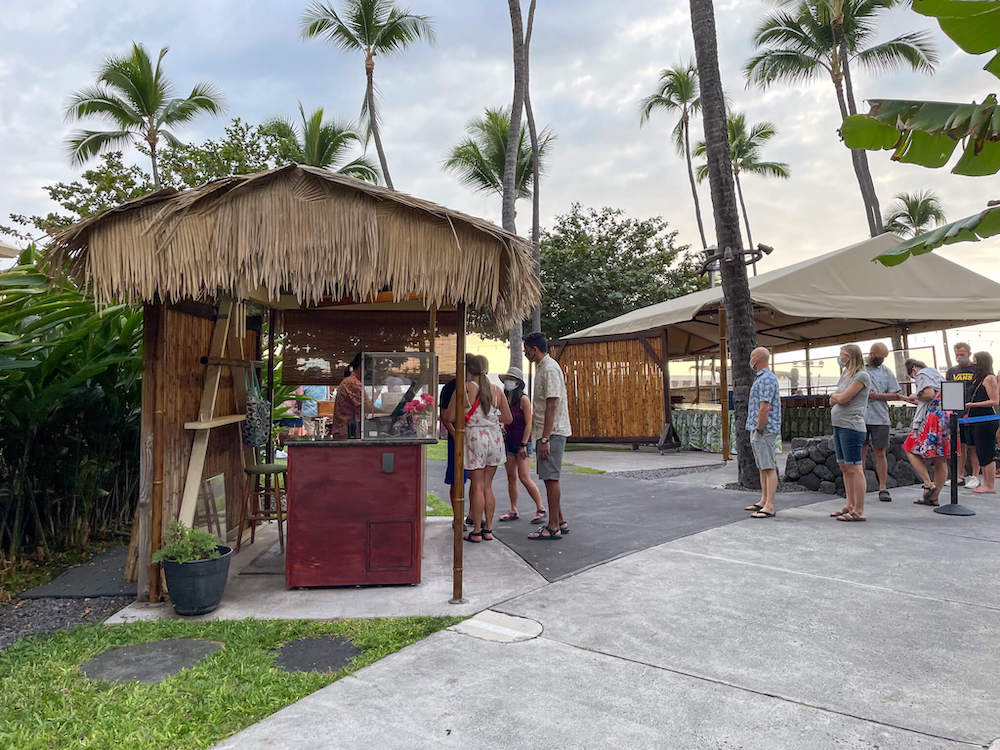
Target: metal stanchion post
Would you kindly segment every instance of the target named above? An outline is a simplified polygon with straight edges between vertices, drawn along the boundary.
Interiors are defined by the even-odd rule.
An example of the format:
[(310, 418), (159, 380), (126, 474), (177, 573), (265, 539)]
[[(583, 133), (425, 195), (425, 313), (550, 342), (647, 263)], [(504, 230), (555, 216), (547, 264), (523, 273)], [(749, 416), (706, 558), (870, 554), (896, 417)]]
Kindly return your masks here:
[(958, 414), (953, 411), (950, 415), (951, 448), (950, 463), (950, 491), (951, 499), (949, 504), (934, 508), (934, 512), (946, 515), (963, 516), (972, 516), (976, 513), (958, 503), (958, 483), (957, 479), (958, 467)]

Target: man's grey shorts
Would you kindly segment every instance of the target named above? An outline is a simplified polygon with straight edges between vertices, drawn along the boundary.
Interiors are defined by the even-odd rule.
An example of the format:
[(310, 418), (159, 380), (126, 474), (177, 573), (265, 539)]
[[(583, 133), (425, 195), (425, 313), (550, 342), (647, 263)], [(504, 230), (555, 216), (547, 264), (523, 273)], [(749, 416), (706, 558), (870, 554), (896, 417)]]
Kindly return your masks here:
[(778, 435), (773, 433), (765, 433), (761, 435), (754, 430), (750, 431), (750, 441), (752, 450), (756, 464), (759, 470), (777, 469), (776, 456), (776, 447)]
[(536, 471), (540, 479), (544, 481), (558, 481), (560, 477), (564, 452), (566, 444), (566, 436), (552, 434), (549, 441), (549, 455), (546, 459), (541, 458), (540, 442), (536, 440)]
[(867, 436), (865, 443), (875, 449), (888, 449), (890, 438), (890, 429), (889, 425), (866, 425)]

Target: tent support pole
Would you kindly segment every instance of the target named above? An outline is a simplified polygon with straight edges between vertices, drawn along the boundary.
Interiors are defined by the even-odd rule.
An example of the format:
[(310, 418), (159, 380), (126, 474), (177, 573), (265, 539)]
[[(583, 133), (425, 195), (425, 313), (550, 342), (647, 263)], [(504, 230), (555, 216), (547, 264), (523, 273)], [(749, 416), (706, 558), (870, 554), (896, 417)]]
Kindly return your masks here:
[(457, 311), (456, 350), (456, 386), (453, 398), (455, 405), (454, 473), (451, 491), (451, 499), (453, 510), (453, 595), (449, 603), (456, 604), (464, 603), (463, 594), (463, 536), (465, 512), (464, 493), (464, 452), (466, 400), (466, 374), (465, 370), (466, 342), (466, 305), (464, 300), (458, 304)]
[(669, 448), (680, 449), (680, 440), (672, 422), (671, 396), (669, 364), (669, 351), (668, 332), (665, 326), (661, 332), (662, 351), (661, 366), (663, 385), (664, 415), (664, 424), (657, 447), (660, 452)]
[(805, 353), (806, 388), (807, 395), (811, 396), (813, 392), (812, 383), (810, 353), (810, 346), (807, 344), (804, 349)]
[(700, 371), (701, 359), (697, 356), (695, 359), (695, 387), (696, 391), (694, 401), (695, 405), (700, 403)]
[(728, 356), (726, 311), (724, 306), (720, 306), (719, 311), (720, 387), (721, 416), (722, 420), (722, 456), (724, 461), (731, 461), (730, 448), (730, 433), (728, 395)]

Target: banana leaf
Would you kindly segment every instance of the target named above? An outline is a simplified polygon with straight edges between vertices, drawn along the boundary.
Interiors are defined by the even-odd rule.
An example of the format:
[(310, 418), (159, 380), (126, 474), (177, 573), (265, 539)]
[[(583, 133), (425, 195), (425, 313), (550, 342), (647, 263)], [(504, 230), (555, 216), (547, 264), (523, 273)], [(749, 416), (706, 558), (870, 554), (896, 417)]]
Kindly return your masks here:
[(960, 242), (977, 241), (1000, 234), (1000, 205), (987, 209), (977, 214), (940, 226), (929, 232), (902, 242), (875, 259), (887, 266), (895, 266), (905, 261), (912, 255), (919, 255), (927, 253), (941, 246)]

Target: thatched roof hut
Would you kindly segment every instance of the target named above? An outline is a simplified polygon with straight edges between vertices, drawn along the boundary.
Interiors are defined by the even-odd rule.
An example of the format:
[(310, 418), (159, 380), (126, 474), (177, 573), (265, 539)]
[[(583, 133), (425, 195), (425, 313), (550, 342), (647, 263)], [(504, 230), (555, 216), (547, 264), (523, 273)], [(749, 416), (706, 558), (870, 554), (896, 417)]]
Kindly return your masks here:
[(411, 196), (317, 168), (293, 165), (256, 174), (227, 177), (184, 192), (166, 188), (75, 224), (55, 237), (49, 252), (57, 268), (69, 263), (70, 272), (90, 285), (98, 302), (173, 302), (227, 294), (236, 299), (256, 299), (277, 306), (289, 295), (301, 306), (310, 306), (325, 298), (367, 299), (389, 288), (398, 300), (418, 296), (430, 307), (454, 307), (462, 298), (470, 308), (490, 313), (501, 330), (526, 317), (539, 300), (540, 288), (527, 242), (483, 220)]

